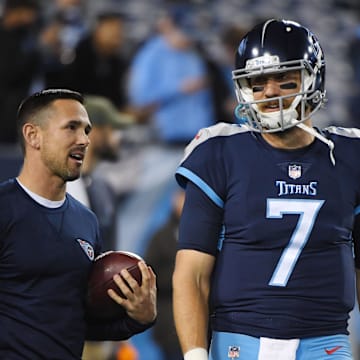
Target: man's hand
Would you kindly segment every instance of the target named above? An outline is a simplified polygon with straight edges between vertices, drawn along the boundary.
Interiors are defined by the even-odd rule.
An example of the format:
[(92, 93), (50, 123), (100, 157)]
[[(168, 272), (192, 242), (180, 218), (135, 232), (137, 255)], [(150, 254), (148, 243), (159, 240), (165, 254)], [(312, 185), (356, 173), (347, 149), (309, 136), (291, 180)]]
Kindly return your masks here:
[(120, 305), (123, 306), (129, 316), (140, 323), (145, 324), (154, 321), (157, 315), (157, 297), (156, 276), (152, 269), (142, 261), (138, 263), (142, 276), (142, 283), (141, 287), (126, 269), (122, 270), (121, 275), (116, 275), (112, 278), (126, 298), (125, 299), (119, 296), (116, 292), (111, 289), (108, 290), (108, 293), (111, 298)]

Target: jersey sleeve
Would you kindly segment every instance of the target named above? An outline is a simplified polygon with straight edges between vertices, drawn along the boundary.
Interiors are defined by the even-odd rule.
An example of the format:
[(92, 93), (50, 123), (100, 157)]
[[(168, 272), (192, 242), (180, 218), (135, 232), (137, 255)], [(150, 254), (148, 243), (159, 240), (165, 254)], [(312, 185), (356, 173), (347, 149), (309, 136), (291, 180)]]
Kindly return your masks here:
[(188, 182), (192, 182), (216, 205), (220, 208), (223, 208), (226, 191), (226, 172), (224, 159), (226, 158), (223, 153), (222, 137), (213, 137), (209, 132), (209, 128), (205, 128), (200, 130), (196, 137), (187, 147), (185, 151), (185, 155), (181, 163), (176, 172), (176, 179), (180, 186), (185, 188)]
[(215, 256), (221, 244), (222, 232), (222, 228), (223, 210), (219, 207), (203, 192), (194, 183), (189, 182), (186, 187), (186, 196), (179, 227), (179, 232), (178, 249), (191, 249), (207, 253)]
[(221, 242), (222, 233), (223, 211), (224, 203), (226, 196), (226, 156), (224, 153), (224, 126), (220, 124), (212, 127), (201, 129), (195, 138), (187, 147), (185, 151), (185, 155), (176, 173), (176, 178), (180, 186), (186, 189), (186, 197), (179, 228), (179, 234), (178, 249), (191, 249), (211, 254), (215, 256)]
[(347, 128), (335, 126), (330, 126), (324, 129), (325, 133), (329, 137), (335, 142), (335, 159), (338, 157), (347, 164), (347, 169), (352, 170), (346, 176), (354, 179), (354, 183), (356, 184), (355, 190), (354, 209), (354, 221), (352, 231), (352, 235), (354, 246), (355, 265), (357, 269), (360, 269), (360, 180), (360, 163), (358, 154), (360, 150), (360, 129), (354, 128)]

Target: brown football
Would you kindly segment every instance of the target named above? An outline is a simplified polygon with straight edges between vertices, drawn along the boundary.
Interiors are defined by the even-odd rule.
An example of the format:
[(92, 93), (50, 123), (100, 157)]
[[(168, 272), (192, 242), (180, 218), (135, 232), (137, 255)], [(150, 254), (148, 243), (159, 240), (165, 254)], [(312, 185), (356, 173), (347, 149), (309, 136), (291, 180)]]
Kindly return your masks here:
[(138, 262), (143, 260), (140, 256), (131, 252), (123, 251), (108, 251), (98, 256), (95, 260), (89, 277), (87, 299), (87, 312), (89, 316), (100, 319), (121, 318), (125, 312), (123, 308), (112, 299), (111, 299), (107, 293), (107, 289), (112, 289), (117, 292), (120, 296), (125, 297), (113, 280), (113, 276), (120, 273), (123, 269), (127, 269), (134, 279), (141, 285), (142, 278), (140, 270), (138, 266)]

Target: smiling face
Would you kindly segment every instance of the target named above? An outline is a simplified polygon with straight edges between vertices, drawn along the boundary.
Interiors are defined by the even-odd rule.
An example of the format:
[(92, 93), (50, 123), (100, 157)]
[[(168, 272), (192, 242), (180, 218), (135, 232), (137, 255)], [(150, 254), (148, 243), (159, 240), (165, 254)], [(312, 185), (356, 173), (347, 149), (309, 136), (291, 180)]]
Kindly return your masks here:
[(39, 148), (41, 161), (50, 174), (59, 177), (65, 182), (77, 179), (80, 175), (82, 164), (89, 142), (88, 135), (91, 129), (91, 125), (86, 111), (83, 105), (77, 101), (69, 99), (60, 99), (53, 102), (51, 106), (44, 112), (44, 119), (37, 127), (39, 130), (38, 134), (39, 140)]

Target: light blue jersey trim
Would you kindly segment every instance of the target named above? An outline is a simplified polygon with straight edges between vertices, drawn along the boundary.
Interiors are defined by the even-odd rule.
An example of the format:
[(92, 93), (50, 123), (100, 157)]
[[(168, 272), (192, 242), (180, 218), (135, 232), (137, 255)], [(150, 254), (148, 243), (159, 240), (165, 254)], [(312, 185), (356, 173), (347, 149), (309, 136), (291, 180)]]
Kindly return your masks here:
[(219, 237), (217, 249), (220, 251), (222, 250), (223, 243), (225, 238), (225, 227), (223, 224), (222, 227), (221, 232)]
[(179, 167), (176, 172), (178, 174), (183, 176), (194, 183), (196, 185), (218, 206), (221, 208), (225, 207), (224, 206), (224, 202), (209, 185), (198, 176), (191, 171), (186, 168), (182, 167)]

